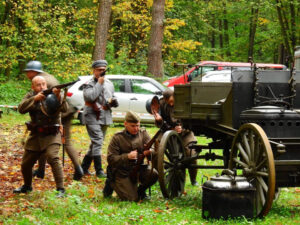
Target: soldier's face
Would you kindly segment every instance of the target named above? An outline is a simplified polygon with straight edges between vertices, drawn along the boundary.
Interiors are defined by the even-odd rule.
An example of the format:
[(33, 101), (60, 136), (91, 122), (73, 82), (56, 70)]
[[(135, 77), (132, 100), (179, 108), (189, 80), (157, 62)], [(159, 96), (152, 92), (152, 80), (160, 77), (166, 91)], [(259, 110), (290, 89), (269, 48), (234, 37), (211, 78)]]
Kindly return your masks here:
[(37, 93), (47, 89), (47, 85), (45, 80), (43, 79), (34, 79), (32, 83), (32, 89)]
[(174, 96), (170, 96), (168, 100), (166, 101), (168, 105), (173, 106), (174, 106)]
[(139, 132), (140, 126), (140, 122), (136, 123), (126, 122), (125, 120), (124, 124), (125, 128), (130, 134), (135, 135)]
[(28, 79), (32, 80), (38, 73), (39, 72), (33, 71), (26, 71), (26, 75)]
[(93, 73), (96, 79), (97, 78), (98, 79), (100, 75), (104, 70), (105, 72), (106, 67), (98, 67), (93, 69)]

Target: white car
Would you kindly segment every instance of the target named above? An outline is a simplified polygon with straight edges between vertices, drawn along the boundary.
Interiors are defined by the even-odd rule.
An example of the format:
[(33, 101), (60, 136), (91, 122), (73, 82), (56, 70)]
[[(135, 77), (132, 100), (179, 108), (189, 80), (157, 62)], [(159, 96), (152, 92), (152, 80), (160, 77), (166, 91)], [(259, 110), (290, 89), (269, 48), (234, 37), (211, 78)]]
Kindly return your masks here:
[(203, 82), (231, 82), (232, 80), (231, 73), (233, 72), (230, 70), (221, 70), (217, 71), (209, 71), (205, 73), (202, 77), (202, 80), (200, 77), (199, 80), (201, 80)]
[[(105, 78), (110, 80), (114, 85), (115, 91), (115, 95), (120, 105), (116, 108), (112, 108), (112, 114), (114, 122), (120, 122), (124, 121), (125, 115), (127, 111), (131, 110), (137, 113), (141, 117), (141, 122), (146, 123), (153, 123), (155, 118), (146, 111), (146, 101), (151, 98), (155, 95), (161, 95), (166, 88), (154, 79), (147, 77), (143, 76), (127, 75), (106, 75)], [(67, 95), (67, 99), (68, 103), (78, 110), (78, 118), (82, 123), (82, 110), (84, 105), (83, 92), (83, 84), (87, 83), (91, 78), (92, 80), (93, 75), (89, 75), (87, 76), (80, 76), (79, 81), (74, 84), (68, 91)]]

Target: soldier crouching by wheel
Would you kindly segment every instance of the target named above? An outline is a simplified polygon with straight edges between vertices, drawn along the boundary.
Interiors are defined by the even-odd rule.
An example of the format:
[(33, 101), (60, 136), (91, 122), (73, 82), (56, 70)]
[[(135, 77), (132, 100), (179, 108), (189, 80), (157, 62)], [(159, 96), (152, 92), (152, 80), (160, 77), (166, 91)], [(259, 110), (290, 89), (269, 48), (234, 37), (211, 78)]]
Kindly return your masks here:
[[(153, 112), (154, 114), (155, 122), (158, 127), (160, 127), (164, 121), (165, 122), (171, 130), (172, 129), (176, 131), (180, 136), (182, 139), (185, 150), (187, 156), (191, 156), (195, 154), (196, 154), (195, 150), (190, 149), (189, 146), (193, 144), (197, 143), (197, 141), (192, 131), (183, 128), (178, 120), (174, 118), (173, 114), (174, 106), (174, 91), (169, 89), (168, 89), (163, 92), (163, 97), (159, 102), (159, 112)], [(188, 168), (191, 183), (194, 187), (199, 185), (197, 181), (196, 182), (197, 173), (197, 169), (193, 168)], [(197, 164), (197, 160), (195, 160), (191, 163), (196, 164)]]
[(131, 176), (131, 171), (135, 168), (138, 157), (138, 153), (139, 149), (143, 149), (145, 145), (149, 142), (150, 138), (146, 130), (140, 128), (140, 120), (136, 113), (130, 111), (126, 113), (124, 125), (125, 129), (122, 131), (117, 133), (113, 136), (108, 148), (108, 163), (112, 171), (113, 178), (112, 181), (112, 186), (121, 200), (138, 201), (147, 198), (146, 189), (153, 185), (158, 180), (158, 173), (154, 168), (150, 169), (148, 165), (142, 164), (137, 173), (137, 177), (133, 180)]
[(60, 112), (66, 112), (68, 108), (65, 98), (61, 98), (60, 93), (60, 89), (53, 89), (53, 94), (46, 96), (41, 92), (47, 89), (46, 79), (41, 76), (37, 76), (32, 79), (32, 91), (26, 94), (26, 95), (19, 105), (18, 109), (21, 114), (30, 113), (31, 121), (27, 125), (28, 130), (30, 130), (30, 134), (24, 146), (25, 150), (22, 160), (21, 168), (24, 181), (24, 185), (14, 190), (13, 193), (26, 193), (32, 191), (32, 169), (36, 161), (42, 156), (46, 155), (47, 160), (52, 169), (59, 197), (63, 196), (65, 191), (63, 181), (63, 172), (61, 163), (59, 157), (59, 151), (61, 143), (61, 136), (60, 131), (61, 123)]

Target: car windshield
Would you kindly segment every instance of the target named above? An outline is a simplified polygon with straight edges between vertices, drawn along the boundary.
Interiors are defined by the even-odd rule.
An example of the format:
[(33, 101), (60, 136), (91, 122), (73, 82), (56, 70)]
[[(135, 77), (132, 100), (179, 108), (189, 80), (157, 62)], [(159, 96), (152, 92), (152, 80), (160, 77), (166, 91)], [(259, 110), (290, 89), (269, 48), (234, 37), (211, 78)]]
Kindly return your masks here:
[(145, 80), (131, 79), (131, 89), (133, 93), (144, 94), (156, 94), (161, 91), (160, 90), (160, 89), (154, 85), (150, 82)]
[(192, 80), (202, 74), (209, 71), (213, 71), (214, 69), (214, 67), (213, 66), (209, 67), (210, 66), (206, 66), (204, 67), (200, 67), (195, 69), (190, 75), (189, 80)]

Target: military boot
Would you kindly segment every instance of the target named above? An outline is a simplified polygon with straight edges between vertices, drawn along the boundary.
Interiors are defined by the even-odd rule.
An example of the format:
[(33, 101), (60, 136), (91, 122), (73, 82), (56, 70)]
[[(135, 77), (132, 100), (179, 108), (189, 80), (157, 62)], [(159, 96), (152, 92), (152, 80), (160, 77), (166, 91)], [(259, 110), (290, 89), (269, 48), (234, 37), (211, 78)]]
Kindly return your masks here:
[(102, 168), (101, 157), (102, 156), (95, 156), (93, 157), (94, 161), (94, 165), (96, 173), (96, 176), (100, 178), (105, 178), (107, 177)]
[(81, 166), (79, 165), (77, 166), (75, 166), (75, 172), (73, 178), (73, 180), (75, 180), (79, 181), (82, 177), (84, 174), (84, 172)]
[(85, 175), (90, 175), (92, 174), (88, 171), (93, 159), (93, 157), (86, 155), (85, 154), (84, 160), (83, 158), (82, 164), (81, 166)]
[(32, 174), (33, 177), (35, 177), (35, 176), (42, 179), (44, 178), (45, 170), (43, 169), (39, 169), (41, 168), (34, 170)]
[(147, 197), (146, 190), (147, 189), (144, 185), (140, 185), (138, 188), (138, 199), (141, 200), (150, 200), (150, 198), (148, 195)]
[(56, 197), (61, 198), (65, 197), (65, 189), (63, 188), (57, 188), (57, 192)]
[(191, 184), (194, 186), (199, 186), (199, 184), (196, 179), (197, 175), (197, 169), (193, 168), (188, 170), (189, 172)]
[(110, 166), (107, 166), (107, 178), (105, 182), (105, 185), (103, 189), (103, 194), (104, 198), (107, 198), (112, 196), (113, 191), (114, 191), (112, 187), (113, 177), (112, 171)]
[(27, 193), (32, 191), (32, 188), (33, 187), (24, 185), (19, 188), (13, 190), (13, 193), (19, 193), (17, 194), (22, 193)]

